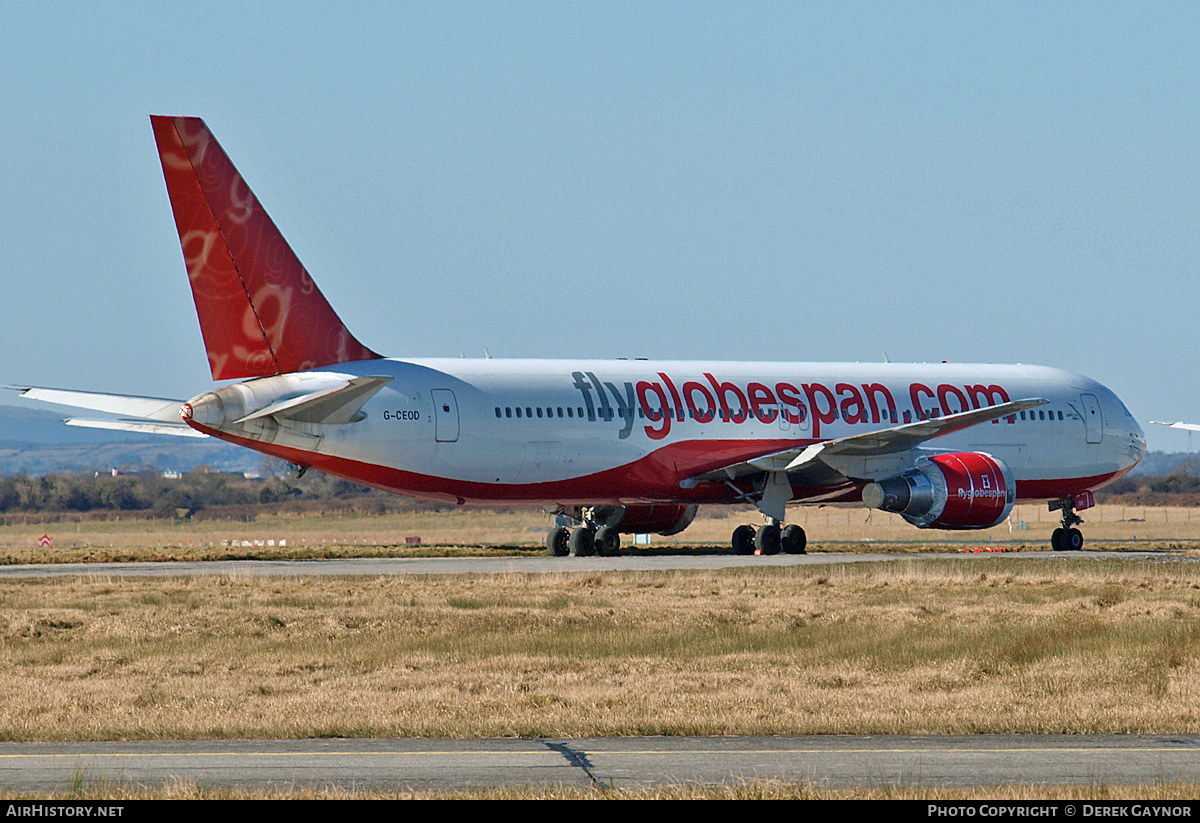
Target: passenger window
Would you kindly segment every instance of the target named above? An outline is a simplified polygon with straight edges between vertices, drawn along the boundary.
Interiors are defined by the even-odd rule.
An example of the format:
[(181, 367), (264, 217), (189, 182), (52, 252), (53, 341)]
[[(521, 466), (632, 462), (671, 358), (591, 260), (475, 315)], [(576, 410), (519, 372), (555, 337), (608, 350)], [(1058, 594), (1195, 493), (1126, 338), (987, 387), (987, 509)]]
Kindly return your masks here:
[(508, 418), (512, 418), (513, 414), (512, 413), (512, 408), (510, 407), (506, 407), (505, 410), (505, 416)]
[(501, 418), (502, 416), (501, 408), (499, 407), (495, 407), (495, 415), (497, 418)]

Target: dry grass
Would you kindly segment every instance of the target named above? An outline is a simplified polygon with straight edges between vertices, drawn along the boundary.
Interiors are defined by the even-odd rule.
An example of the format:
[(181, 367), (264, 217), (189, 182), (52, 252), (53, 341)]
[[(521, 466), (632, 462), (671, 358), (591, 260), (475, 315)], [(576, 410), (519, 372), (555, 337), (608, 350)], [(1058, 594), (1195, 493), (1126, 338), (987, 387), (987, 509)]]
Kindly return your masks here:
[(1089, 732), (1200, 733), (1200, 570), (1189, 564), (1068, 561), (1031, 564), (977, 560), (707, 572), (617, 573), (354, 579), (214, 577), (162, 579), (92, 578), (3, 582), (0, 593), (0, 740), (45, 740), (366, 736), (452, 737), (861, 733)]
[[(125, 519), (106, 521), (82, 520), (52, 524), (24, 523), (11, 516), (0, 527), (0, 563), (207, 560), (237, 558), (283, 559), (316, 557), (514, 554), (540, 550), (551, 519), (539, 511), (491, 511), (466, 508), (454, 511), (387, 514), (270, 515), (248, 522)], [(1027, 550), (1046, 550), (1057, 519), (1044, 504), (1016, 506), (1011, 521), (988, 531), (958, 532), (916, 529), (895, 515), (849, 506), (793, 506), (788, 519), (805, 527), (813, 550), (943, 551), (952, 545), (997, 546)], [(1105, 505), (1086, 511), (1084, 533), (1091, 547), (1111, 540), (1103, 547), (1151, 548), (1200, 546), (1200, 509)], [(762, 524), (761, 515), (747, 507), (708, 507), (681, 536), (654, 539), (654, 550), (688, 549), (727, 550), (732, 528), (741, 523)], [(37, 539), (48, 532), (56, 541), (53, 549), (38, 549)], [(408, 537), (421, 538), (418, 546), (405, 544)], [(242, 541), (260, 541), (260, 546), (242, 546)]]
[(851, 788), (831, 788), (805, 782), (755, 780), (727, 785), (686, 784), (623, 788), (547, 786), (512, 787), (453, 792), (426, 790), (363, 791), (334, 786), (312, 786), (289, 789), (227, 789), (207, 787), (191, 781), (178, 780), (155, 787), (129, 785), (105, 781), (89, 781), (83, 776), (62, 792), (35, 795), (0, 789), (0, 800), (11, 802), (24, 799), (95, 800), (117, 801), (152, 799), (180, 800), (279, 799), (334, 800), (363, 799), (460, 799), (679, 800), (705, 799), (894, 800), (951, 801), (961, 800), (1154, 801), (1192, 800), (1200, 796), (1200, 786), (1191, 782), (1121, 786), (1106, 784), (1083, 786), (1028, 785), (1006, 784), (997, 786), (962, 788), (913, 785), (867, 786)]

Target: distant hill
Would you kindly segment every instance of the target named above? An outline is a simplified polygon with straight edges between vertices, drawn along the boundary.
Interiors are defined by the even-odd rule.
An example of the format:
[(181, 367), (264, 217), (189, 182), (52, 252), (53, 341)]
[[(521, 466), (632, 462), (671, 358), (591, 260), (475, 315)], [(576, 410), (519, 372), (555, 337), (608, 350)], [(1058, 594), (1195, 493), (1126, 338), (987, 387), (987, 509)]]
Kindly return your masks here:
[(79, 472), (121, 470), (150, 470), (186, 472), (205, 464), (216, 470), (233, 472), (260, 471), (267, 459), (258, 453), (213, 439), (197, 439), (147, 435), (63, 425), (64, 413), (0, 404), (0, 475), (9, 476), (23, 474), (32, 476), (58, 472)]
[(16, 448), (113, 443), (146, 443), (148, 438), (144, 435), (63, 425), (63, 419), (69, 416), (67, 412), (59, 413), (38, 408), (7, 405), (0, 405), (0, 448)]

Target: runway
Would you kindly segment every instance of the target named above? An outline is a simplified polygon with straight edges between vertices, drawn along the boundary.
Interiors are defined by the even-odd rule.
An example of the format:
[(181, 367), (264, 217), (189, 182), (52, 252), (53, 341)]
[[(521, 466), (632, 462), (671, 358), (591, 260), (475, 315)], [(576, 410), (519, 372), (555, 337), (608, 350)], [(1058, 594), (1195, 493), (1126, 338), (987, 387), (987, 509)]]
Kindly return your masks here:
[(654, 785), (737, 785), (757, 779), (808, 783), (835, 788), (867, 785), (976, 787), (1003, 784), (1144, 784), (1200, 780), (1200, 736), (977, 735), (924, 737), (870, 736), (615, 738), (522, 740), (362, 739), (122, 742), (118, 743), (0, 743), (0, 785), (33, 793), (59, 790), (79, 781), (111, 781), (155, 787), (178, 780), (229, 788), (295, 788), (312, 785), (364, 790), (462, 790), (472, 788), (543, 786), (626, 788)]
[(891, 554), (885, 553), (825, 552), (803, 555), (758, 556), (678, 554), (651, 556), (589, 557), (552, 557), (545, 555), (522, 557), (397, 558), (358, 558), (323, 560), (242, 560), (187, 562), (134, 562), (0, 565), (0, 579), (89, 575), (138, 576), (245, 575), (437, 575), (682, 570), (799, 566), (948, 559), (966, 560), (1001, 557), (1017, 560), (1097, 558), (1194, 560), (1159, 551), (1097, 551), (1075, 552), (1030, 551), (997, 553), (934, 552)]

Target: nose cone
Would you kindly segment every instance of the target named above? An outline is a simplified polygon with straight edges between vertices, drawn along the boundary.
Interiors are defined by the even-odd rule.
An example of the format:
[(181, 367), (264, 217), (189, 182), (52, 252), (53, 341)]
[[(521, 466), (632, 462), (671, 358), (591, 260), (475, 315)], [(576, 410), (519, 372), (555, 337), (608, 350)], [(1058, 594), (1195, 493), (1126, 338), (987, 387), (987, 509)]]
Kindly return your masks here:
[(1118, 398), (1116, 408), (1123, 413), (1123, 425), (1117, 426), (1118, 431), (1124, 430), (1127, 434), (1120, 446), (1122, 452), (1120, 456), (1123, 467), (1127, 470), (1137, 465), (1146, 454), (1147, 446), (1143, 430), (1138, 422)]
[(1133, 465), (1136, 465), (1145, 455), (1147, 448), (1144, 432), (1136, 420), (1131, 419), (1130, 434), (1130, 454), (1133, 460)]

